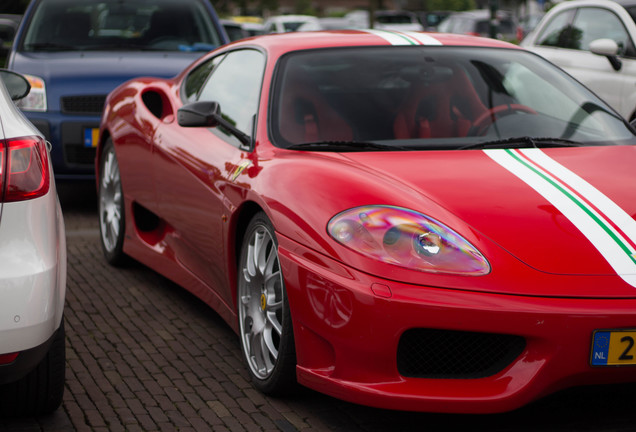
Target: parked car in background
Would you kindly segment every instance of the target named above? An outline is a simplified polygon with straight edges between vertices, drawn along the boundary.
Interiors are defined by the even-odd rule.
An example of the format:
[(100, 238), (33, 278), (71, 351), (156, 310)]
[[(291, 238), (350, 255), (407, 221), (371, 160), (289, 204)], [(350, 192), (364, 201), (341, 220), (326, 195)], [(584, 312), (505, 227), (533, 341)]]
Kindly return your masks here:
[(259, 17), (253, 16), (233, 16), (231, 19), (236, 22), (240, 23), (243, 29), (244, 33), (248, 36), (255, 36), (265, 34), (267, 33), (263, 24), (263, 19)]
[(106, 261), (116, 265), (131, 257), (165, 275), (206, 302), (236, 331), (249, 376), (257, 389), (268, 394), (286, 393), (298, 383), (348, 401), (389, 409), (481, 413), (511, 410), (566, 387), (589, 384), (636, 382), (636, 199), (636, 136), (633, 129), (604, 102), (562, 70), (536, 54), (499, 40), (445, 34), (379, 30), (347, 30), (269, 35), (227, 45), (204, 56), (173, 79), (136, 78), (110, 92), (103, 116), (96, 164), (101, 244)]
[(248, 37), (248, 33), (244, 30), (242, 24), (232, 20), (222, 19), (220, 21), (230, 41), (234, 41), (242, 39)]
[(244, 32), (246, 33), (248, 37), (261, 35), (266, 34), (266, 31), (264, 25), (260, 23), (245, 22), (241, 24)]
[(45, 139), (15, 106), (12, 100), (24, 97), (29, 91), (28, 81), (23, 77), (7, 70), (0, 71), (0, 416), (11, 415), (33, 416), (48, 413), (58, 408), (62, 401), (65, 383), (65, 334), (63, 317), (66, 288), (66, 248), (64, 222), (56, 190), (56, 186)]
[(422, 31), (423, 27), (413, 12), (395, 10), (379, 10), (374, 12), (376, 25), (373, 28), (399, 31)]
[(453, 12), (450, 11), (428, 11), (424, 12), (421, 12), (417, 14), (420, 22), (422, 25), (425, 31), (436, 31), (439, 24)]
[[(423, 27), (414, 13), (407, 11), (381, 10), (377, 10), (374, 14), (374, 23), (373, 28), (378, 29), (402, 31), (422, 31)], [(352, 22), (356, 28), (369, 28), (369, 12), (366, 10), (355, 10), (346, 14), (345, 18)]]
[(166, 77), (174, 76), (188, 64), (206, 52), (227, 42), (227, 37), (209, 0), (47, 0), (32, 0), (26, 11), (8, 59), (7, 68), (23, 74), (31, 81), (32, 93), (20, 102), (19, 106), (29, 119), (52, 144), (51, 156), (57, 180), (94, 178), (94, 161), (99, 121), (106, 95), (120, 83), (133, 77), (147, 75)]
[(522, 46), (541, 55), (561, 67), (590, 88), (605, 100), (625, 118), (631, 120), (636, 119), (636, 49), (635, 45), (636, 37), (636, 0), (574, 0), (561, 3), (550, 10), (536, 27), (522, 42)]
[(308, 31), (331, 30), (338, 30), (349, 29), (364, 28), (357, 25), (349, 19), (342, 17), (327, 17), (325, 18), (318, 18), (317, 22), (312, 21), (304, 24), (298, 28), (298, 31)]
[[(491, 14), (490, 10), (472, 10), (474, 11), (456, 12), (451, 14), (438, 25), (437, 30), (440, 32), (461, 34), (486, 37), (491, 37)], [(513, 16), (505, 11), (498, 11), (494, 22), (496, 38), (507, 41), (517, 41), (520, 35), (520, 30)]]
[(265, 33), (282, 33), (298, 31), (298, 28), (303, 25), (310, 23), (318, 25), (318, 18), (314, 16), (304, 15), (281, 15), (277, 16), (272, 16), (265, 20), (264, 25)]

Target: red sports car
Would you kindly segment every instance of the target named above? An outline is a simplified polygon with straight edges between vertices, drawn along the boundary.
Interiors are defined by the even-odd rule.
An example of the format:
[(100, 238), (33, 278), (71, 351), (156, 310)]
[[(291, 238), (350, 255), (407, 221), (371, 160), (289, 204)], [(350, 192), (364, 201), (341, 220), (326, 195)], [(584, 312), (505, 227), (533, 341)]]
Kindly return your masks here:
[(267, 394), (281, 394), (300, 384), (351, 402), (399, 410), (484, 413), (510, 410), (567, 386), (636, 381), (636, 140), (634, 129), (606, 104), (558, 68), (534, 54), (500, 41), (456, 35), (354, 30), (262, 36), (227, 45), (204, 56), (173, 79), (138, 78), (120, 86), (109, 95), (103, 115), (97, 160), (99, 211), (102, 244), (106, 259), (115, 265), (131, 257), (175, 281), (210, 305), (235, 329), (254, 385)]

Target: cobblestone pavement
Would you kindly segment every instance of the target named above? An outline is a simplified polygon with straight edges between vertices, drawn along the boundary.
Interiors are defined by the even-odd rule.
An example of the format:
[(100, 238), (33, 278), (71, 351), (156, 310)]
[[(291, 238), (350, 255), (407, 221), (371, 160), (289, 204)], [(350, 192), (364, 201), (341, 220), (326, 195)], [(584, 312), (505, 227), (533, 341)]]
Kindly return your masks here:
[(0, 420), (0, 431), (199, 431), (424, 431), (475, 430), (506, 431), (511, 430), (636, 431), (636, 385), (571, 390), (554, 395), (515, 412), (497, 415), (447, 415), (388, 411), (350, 404), (307, 390), (302, 390), (294, 398), (278, 399), (264, 397), (251, 386), (241, 358), (238, 338), (218, 315), (197, 299), (179, 287), (143, 266), (134, 264), (122, 269), (115, 269), (105, 264), (99, 247), (94, 194), (91, 187), (61, 187), (60, 192), (66, 221), (69, 262), (66, 312), (67, 362), (66, 388), (63, 406), (52, 415), (40, 418)]

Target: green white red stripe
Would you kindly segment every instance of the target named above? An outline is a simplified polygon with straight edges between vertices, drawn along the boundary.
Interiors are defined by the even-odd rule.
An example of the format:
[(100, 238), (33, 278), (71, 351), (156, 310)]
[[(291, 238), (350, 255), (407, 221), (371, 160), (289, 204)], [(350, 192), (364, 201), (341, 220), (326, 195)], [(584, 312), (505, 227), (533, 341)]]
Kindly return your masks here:
[(522, 180), (550, 202), (582, 232), (607, 261), (620, 277), (632, 286), (636, 286), (636, 221), (615, 203), (591, 184), (550, 157), (540, 149), (496, 149), (483, 151), (492, 159)]
[(384, 39), (392, 45), (442, 45), (440, 41), (429, 35), (422, 33), (411, 31), (393, 31), (377, 29), (364, 30), (376, 35)]

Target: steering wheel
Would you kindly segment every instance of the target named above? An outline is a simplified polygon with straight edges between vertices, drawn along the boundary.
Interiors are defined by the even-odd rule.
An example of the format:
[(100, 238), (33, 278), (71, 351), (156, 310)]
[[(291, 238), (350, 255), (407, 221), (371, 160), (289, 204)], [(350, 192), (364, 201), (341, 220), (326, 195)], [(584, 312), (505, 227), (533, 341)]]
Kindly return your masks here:
[(476, 119), (474, 121), (467, 133), (467, 136), (478, 136), (484, 133), (486, 128), (491, 124), (494, 123), (497, 117), (503, 117), (518, 112), (523, 112), (531, 114), (538, 114), (535, 110), (527, 106), (519, 104), (503, 104), (490, 108)]

